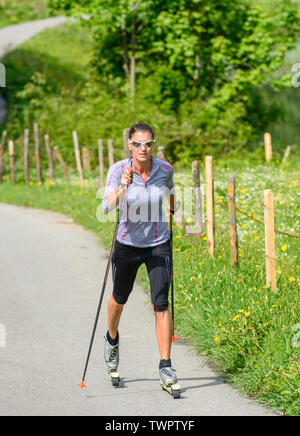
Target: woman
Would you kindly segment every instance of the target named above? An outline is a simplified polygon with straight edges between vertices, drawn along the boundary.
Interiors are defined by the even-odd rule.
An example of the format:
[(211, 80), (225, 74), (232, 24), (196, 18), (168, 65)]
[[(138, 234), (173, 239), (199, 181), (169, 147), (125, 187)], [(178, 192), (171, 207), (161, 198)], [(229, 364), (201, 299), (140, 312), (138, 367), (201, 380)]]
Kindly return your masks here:
[(145, 262), (150, 281), (152, 306), (156, 319), (156, 333), (161, 359), (159, 365), (159, 369), (161, 381), (166, 387), (177, 383), (177, 378), (171, 363), (170, 355), (171, 351), (173, 325), (168, 303), (168, 297), (171, 275), (171, 252), (170, 237), (166, 221), (160, 218), (163, 213), (161, 206), (164, 194), (168, 189), (174, 191), (173, 177), (174, 171), (172, 165), (151, 155), (155, 144), (154, 133), (151, 127), (142, 121), (130, 128), (128, 146), (132, 154), (130, 158), (117, 162), (109, 168), (103, 203), (104, 212), (109, 212), (123, 203), (125, 207), (120, 210), (120, 221), (115, 248), (112, 258), (113, 288), (113, 293), (108, 303), (108, 329), (105, 340), (105, 360), (109, 371), (116, 371), (119, 363), (119, 336), (118, 327), (123, 308), (132, 290), (138, 269)]

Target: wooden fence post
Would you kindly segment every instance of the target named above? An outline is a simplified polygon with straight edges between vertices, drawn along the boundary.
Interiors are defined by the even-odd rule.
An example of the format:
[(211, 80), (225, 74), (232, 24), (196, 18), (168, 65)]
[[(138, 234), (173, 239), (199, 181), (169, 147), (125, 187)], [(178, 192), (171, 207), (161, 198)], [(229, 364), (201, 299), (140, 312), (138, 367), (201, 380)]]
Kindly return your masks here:
[(162, 146), (158, 147), (157, 155), (159, 159), (160, 159), (165, 161), (166, 160), (164, 152), (164, 148), (165, 147)]
[(82, 188), (84, 183), (82, 169), (81, 162), (79, 145), (76, 131), (73, 131), (73, 139), (74, 143), (75, 153), (76, 164), (79, 176), (81, 189)]
[(9, 151), (10, 165), (11, 179), (11, 183), (15, 184), (15, 171), (14, 154), (14, 143), (11, 139), (9, 142)]
[(234, 267), (238, 265), (238, 240), (237, 235), (236, 216), (235, 193), (235, 185), (236, 187), (235, 178), (235, 174), (229, 176), (228, 195), (228, 201), (229, 223), (230, 245), (231, 266)]
[(49, 163), (49, 176), (51, 181), (54, 182), (54, 174), (53, 159), (53, 155), (52, 151), (50, 147), (50, 139), (49, 134), (46, 134), (44, 137), (46, 150), (47, 152)]
[(206, 219), (207, 233), (207, 241), (208, 253), (214, 258), (215, 241), (214, 232), (215, 232), (214, 219), (214, 194), (213, 171), (213, 156), (206, 156), (205, 159), (206, 186), (206, 207), (207, 215)]
[(272, 291), (276, 291), (276, 277), (275, 254), (275, 243), (274, 220), (274, 212), (273, 197), (273, 193), (271, 189), (265, 189), (264, 192), (264, 209), (265, 231), (265, 239), (266, 261), (266, 284), (268, 288), (271, 284)]
[(110, 139), (108, 141), (108, 157), (109, 167), (111, 167), (114, 163), (114, 148), (113, 141), (114, 140)]
[(128, 128), (124, 128), (126, 129), (123, 129), (124, 148), (125, 159), (126, 158), (128, 158), (131, 154), (131, 152), (128, 146), (129, 131), (130, 129)]
[(265, 150), (265, 157), (267, 162), (269, 162), (272, 158), (272, 145), (271, 134), (267, 132), (264, 134)]
[(24, 134), (24, 176), (26, 185), (29, 185), (30, 180), (29, 171), (29, 129), (25, 129)]
[(195, 213), (196, 235), (198, 236), (202, 233), (203, 229), (203, 224), (202, 203), (201, 188), (200, 181), (199, 166), (198, 161), (193, 161), (192, 164), (192, 171), (194, 190), (194, 195)]
[(69, 170), (62, 157), (59, 151), (59, 148), (56, 146), (53, 151), (53, 159), (57, 158), (63, 170), (64, 174), (65, 177), (68, 182), (69, 180)]
[(7, 132), (5, 131), (3, 131), (0, 145), (0, 185), (2, 182), (3, 177), (4, 161), (4, 152), (5, 142), (7, 134)]
[(286, 148), (283, 158), (282, 163), (285, 163), (289, 156), (291, 150), (291, 146), (290, 145)]
[(104, 186), (104, 166), (103, 147), (103, 141), (104, 140), (100, 139), (98, 141), (98, 148), (99, 166), (99, 171), (100, 175), (99, 180), (99, 184), (101, 187)]
[(34, 128), (35, 148), (35, 156), (37, 175), (37, 181), (38, 183), (42, 183), (42, 172), (40, 158), (40, 147), (39, 136), (38, 123), (34, 123)]
[(91, 162), (90, 151), (87, 147), (83, 147), (82, 150), (82, 155), (83, 167), (87, 172), (91, 172)]

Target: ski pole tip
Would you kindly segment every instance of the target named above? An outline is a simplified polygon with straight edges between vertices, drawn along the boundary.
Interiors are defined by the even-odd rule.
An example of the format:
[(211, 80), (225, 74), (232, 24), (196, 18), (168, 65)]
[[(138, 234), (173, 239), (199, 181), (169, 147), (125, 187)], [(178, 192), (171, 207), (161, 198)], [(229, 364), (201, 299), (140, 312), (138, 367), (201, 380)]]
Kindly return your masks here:
[(174, 342), (174, 341), (178, 340), (178, 337), (175, 333), (172, 337), (172, 341)]
[(84, 382), (83, 380), (82, 382), (77, 385), (81, 388), (81, 390), (87, 387)]

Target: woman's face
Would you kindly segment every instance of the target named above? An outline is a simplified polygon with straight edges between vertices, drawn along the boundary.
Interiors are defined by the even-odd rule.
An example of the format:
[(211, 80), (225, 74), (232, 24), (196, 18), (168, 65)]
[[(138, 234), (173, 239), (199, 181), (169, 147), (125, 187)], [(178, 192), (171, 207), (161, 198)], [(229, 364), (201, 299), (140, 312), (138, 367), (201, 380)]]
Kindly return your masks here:
[[(138, 148), (132, 145), (132, 143), (128, 141), (128, 146), (132, 153), (134, 159), (141, 163), (145, 162), (150, 161), (150, 157), (152, 152), (154, 148), (154, 143), (151, 148), (144, 145)], [(147, 131), (137, 131), (132, 135), (131, 139), (132, 141), (145, 142), (149, 141), (153, 139), (151, 133)]]

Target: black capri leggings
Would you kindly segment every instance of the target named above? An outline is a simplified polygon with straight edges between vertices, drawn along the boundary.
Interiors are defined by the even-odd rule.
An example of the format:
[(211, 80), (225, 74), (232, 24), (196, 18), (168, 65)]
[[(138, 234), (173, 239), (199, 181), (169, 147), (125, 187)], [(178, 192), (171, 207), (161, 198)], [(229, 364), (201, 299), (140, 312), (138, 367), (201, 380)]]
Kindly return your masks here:
[(168, 299), (171, 277), (171, 264), (172, 260), (170, 239), (164, 243), (153, 247), (135, 247), (123, 244), (116, 240), (115, 248), (113, 253), (112, 260), (113, 294), (115, 301), (119, 304), (125, 304), (133, 288), (134, 283), (139, 267), (144, 263), (146, 264), (151, 290), (151, 298), (153, 310), (160, 312), (168, 309)]

